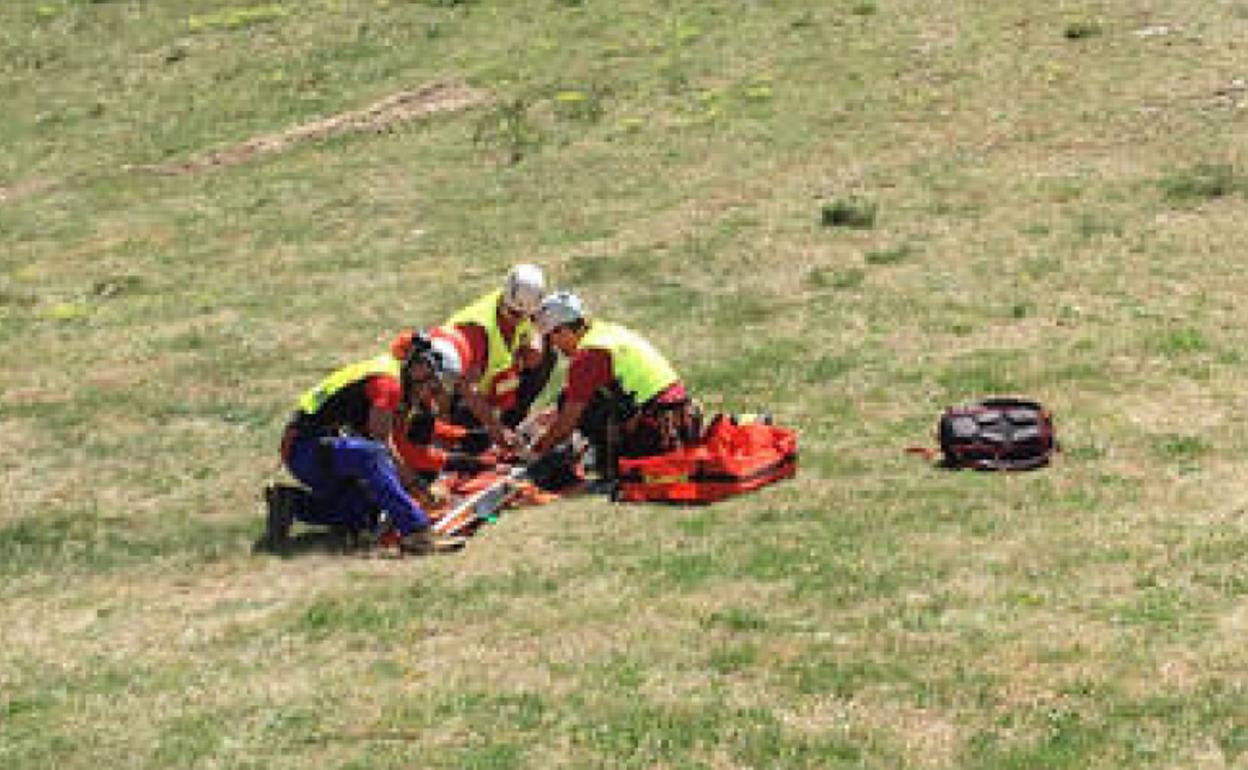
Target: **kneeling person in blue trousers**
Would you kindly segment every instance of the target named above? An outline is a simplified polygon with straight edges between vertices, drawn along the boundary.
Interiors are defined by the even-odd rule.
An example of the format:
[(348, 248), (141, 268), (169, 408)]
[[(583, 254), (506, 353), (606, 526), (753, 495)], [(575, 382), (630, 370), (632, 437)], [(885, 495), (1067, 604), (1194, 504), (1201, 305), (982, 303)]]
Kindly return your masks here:
[(268, 512), (266, 539), (272, 548), (285, 542), (293, 521), (335, 527), (355, 532), (373, 528), (383, 512), (390, 528), (382, 535), (396, 539), (403, 550), (420, 552), (450, 550), (462, 546), (463, 540), (432, 537), (429, 518), (404, 485), (420, 483), (392, 454), (391, 434), (401, 411), (421, 394), (439, 391), (459, 376), (457, 356), (426, 340), (414, 345), (403, 363), (388, 354), (340, 368), (302, 395), (283, 435), (281, 453), (287, 469), (307, 490), (277, 484), (266, 489)]

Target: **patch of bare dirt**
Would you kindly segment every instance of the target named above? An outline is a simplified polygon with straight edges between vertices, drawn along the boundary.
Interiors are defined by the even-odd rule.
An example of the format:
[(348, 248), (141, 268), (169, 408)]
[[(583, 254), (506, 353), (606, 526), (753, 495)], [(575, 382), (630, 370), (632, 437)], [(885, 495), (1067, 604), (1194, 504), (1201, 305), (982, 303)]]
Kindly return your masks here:
[(131, 169), (166, 175), (181, 175), (245, 163), (257, 157), (282, 152), (302, 142), (323, 140), (330, 137), (354, 133), (382, 133), (402, 124), (435, 114), (460, 111), (483, 101), (483, 93), (460, 82), (446, 81), (429, 84), (417, 89), (396, 93), (361, 110), (342, 113), (300, 125), (277, 133), (255, 137), (236, 145), (204, 154), (188, 160), (162, 164), (135, 166)]
[(35, 178), (21, 181), (9, 186), (0, 185), (0, 205), (52, 188), (56, 185), (52, 180)]

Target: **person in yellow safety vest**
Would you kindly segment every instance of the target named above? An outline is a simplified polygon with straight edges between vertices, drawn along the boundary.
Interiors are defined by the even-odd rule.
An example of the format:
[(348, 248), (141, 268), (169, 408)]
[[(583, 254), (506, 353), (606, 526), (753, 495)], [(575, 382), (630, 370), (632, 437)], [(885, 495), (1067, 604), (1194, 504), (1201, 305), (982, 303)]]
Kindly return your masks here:
[(395, 459), (391, 442), (398, 414), (415, 398), (429, 398), (452, 386), (459, 373), (452, 356), (434, 346), (415, 347), (402, 363), (389, 353), (340, 368), (301, 395), (284, 432), (280, 452), (287, 469), (303, 486), (279, 484), (265, 488), (267, 511), (265, 545), (277, 551), (284, 545), (294, 521), (339, 528), (354, 533), (376, 527), (384, 511), (387, 523), (382, 540), (403, 550), (422, 552), (452, 550), (463, 545), (462, 540), (438, 539), (431, 534), (430, 519), (408, 489), (417, 483), (414, 474)]
[(535, 318), (539, 331), (548, 337), (550, 343), (570, 360), (566, 381), (553, 422), (531, 447), (532, 456), (541, 456), (563, 443), (577, 430), (589, 441), (606, 475), (613, 475), (615, 458), (638, 457), (662, 453), (692, 438), (693, 421), (689, 393), (669, 361), (642, 336), (624, 326), (589, 317), (580, 298), (569, 292), (557, 292), (545, 298)]
[(513, 448), (517, 445), (511, 430), (526, 417), (534, 401), (545, 387), (556, 362), (556, 355), (535, 331), (531, 320), (545, 295), (545, 278), (540, 268), (531, 264), (518, 264), (509, 271), (502, 288), (481, 297), (452, 315), (443, 326), (458, 331), (468, 343), (469, 351), (466, 357), (465, 380), (470, 385), (454, 420), (469, 426), (480, 425), (488, 431), (492, 439), (502, 447)]

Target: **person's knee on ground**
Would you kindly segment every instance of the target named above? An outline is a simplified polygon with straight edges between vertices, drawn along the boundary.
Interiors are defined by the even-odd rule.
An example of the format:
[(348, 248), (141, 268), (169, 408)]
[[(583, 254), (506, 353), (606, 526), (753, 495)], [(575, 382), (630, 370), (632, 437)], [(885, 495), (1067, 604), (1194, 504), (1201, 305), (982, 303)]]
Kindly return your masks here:
[(391, 523), (404, 533), (429, 524), (424, 513), (402, 486), (397, 468), (387, 449), (381, 443), (368, 439), (347, 437), (335, 440), (333, 455), (333, 474), (353, 485), (353, 493), (344, 495), (342, 502), (350, 506), (351, 512), (340, 514), (341, 518), (353, 523), (368, 521), (372, 512), (379, 508), (389, 516)]

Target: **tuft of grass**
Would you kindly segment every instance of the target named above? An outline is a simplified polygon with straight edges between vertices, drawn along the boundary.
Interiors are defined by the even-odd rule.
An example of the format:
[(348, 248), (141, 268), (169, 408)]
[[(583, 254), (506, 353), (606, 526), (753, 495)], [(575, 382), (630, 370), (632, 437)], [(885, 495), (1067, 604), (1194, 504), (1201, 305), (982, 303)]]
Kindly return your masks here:
[(864, 283), (866, 275), (865, 271), (855, 268), (835, 272), (829, 282), (829, 286), (834, 289), (841, 290), (849, 290), (858, 288)]
[(1125, 233), (1121, 224), (1104, 222), (1095, 216), (1083, 211), (1076, 219), (1076, 232), (1081, 238), (1090, 239), (1105, 235), (1112, 235), (1120, 237)]
[(191, 529), (179, 528), (171, 523), (162, 531), (152, 528), (136, 530), (121, 519), (101, 519), (93, 506), (82, 509), (0, 521), (0, 575), (13, 576), (43, 573), (52, 574), (105, 574), (137, 566), (171, 553), (181, 554), (182, 558), (212, 560), (224, 553), (230, 553), (249, 541), (254, 527), (242, 522)]
[(816, 291), (825, 289), (846, 290), (858, 288), (865, 282), (866, 272), (859, 268), (850, 268), (842, 269), (823, 267), (817, 267), (810, 270), (806, 275), (803, 282), (806, 287)]
[(982, 730), (969, 741), (961, 766), (978, 770), (1022, 770), (1026, 768), (1042, 768), (1057, 770), (1074, 770), (1095, 765), (1105, 752), (1107, 731), (1104, 726), (1083, 716), (1077, 709), (1065, 705), (1045, 710), (1035, 708), (1002, 720), (1002, 727)]
[(541, 147), (546, 137), (531, 115), (532, 101), (525, 97), (516, 97), (502, 101), (478, 120), (473, 135), (473, 144), (497, 153), (509, 165), (516, 165)]
[(378, 606), (370, 601), (350, 601), (339, 599), (320, 599), (308, 606), (299, 617), (296, 625), (297, 629), (313, 639), (322, 639), (345, 632), (357, 632), (366, 634), (371, 638), (393, 638), (405, 629), (411, 617), (399, 610), (402, 605), (391, 604)]
[(1248, 185), (1232, 164), (1201, 163), (1185, 169), (1175, 171), (1160, 179), (1158, 183), (1167, 201), (1174, 203), (1187, 203), (1227, 197), (1233, 194), (1243, 193)]
[(879, 665), (870, 661), (859, 659), (848, 659), (831, 651), (820, 648), (814, 648), (806, 651), (800, 660), (789, 665), (786, 672), (790, 684), (796, 692), (805, 695), (825, 695), (847, 700), (852, 698), (866, 687), (896, 685), (909, 681), (912, 676), (906, 669)]
[(714, 554), (695, 552), (664, 552), (651, 557), (645, 564), (647, 573), (659, 576), (656, 585), (666, 585), (676, 588), (687, 590), (704, 584), (719, 574), (721, 562)]
[(564, 119), (589, 123), (595, 123), (602, 119), (606, 111), (605, 100), (608, 94), (606, 89), (601, 84), (594, 84), (585, 88), (573, 88), (563, 89), (555, 93), (553, 99), (556, 113)]
[(1210, 452), (1211, 447), (1207, 439), (1201, 436), (1176, 434), (1157, 437), (1154, 441), (1152, 446), (1155, 454), (1160, 458), (1166, 461), (1177, 462), (1194, 460)]
[(823, 205), (821, 209), (821, 224), (825, 227), (843, 227), (861, 229), (870, 229), (875, 226), (877, 215), (877, 204), (873, 201), (860, 197), (849, 197), (832, 201)]
[(726, 675), (740, 672), (750, 668), (759, 661), (759, 651), (756, 645), (745, 644), (747, 645), (732, 645), (720, 647), (712, 651), (707, 660), (707, 666), (720, 675)]
[(853, 371), (863, 363), (857, 355), (849, 354), (824, 354), (814, 361), (807, 373), (805, 380), (810, 383), (826, 383), (841, 377)]
[(936, 381), (942, 386), (949, 397), (955, 400), (968, 400), (996, 395), (1004, 395), (1027, 392), (1023, 369), (1024, 362), (1020, 353), (1002, 352), (959, 356), (952, 362), (936, 371)]
[(116, 298), (141, 294), (146, 290), (146, 282), (141, 276), (129, 274), (120, 274), (98, 279), (92, 284), (91, 293), (94, 297), (103, 299)]
[(714, 612), (705, 620), (705, 625), (713, 627), (722, 627), (734, 631), (758, 631), (765, 630), (768, 626), (767, 619), (749, 610), (738, 608), (730, 608)]
[(1090, 20), (1078, 20), (1067, 23), (1063, 31), (1063, 37), (1068, 40), (1079, 40), (1092, 38), (1101, 35), (1103, 31), (1102, 25), (1099, 22)]
[(813, 12), (808, 10), (792, 19), (789, 23), (790, 29), (799, 30), (811, 29), (817, 26), (817, 19)]
[(864, 261), (869, 265), (881, 266), (897, 264), (904, 261), (912, 255), (915, 249), (909, 244), (903, 244), (892, 248), (868, 251), (864, 256)]
[(1210, 344), (1203, 333), (1199, 329), (1192, 327), (1169, 329), (1152, 339), (1149, 344), (1151, 350), (1167, 358), (1172, 358), (1206, 352), (1210, 349)]
[(228, 740), (232, 728), (222, 715), (207, 713), (186, 713), (161, 720), (153, 757), (156, 762), (166, 766), (179, 765), (186, 766), (220, 756), (224, 745)]

